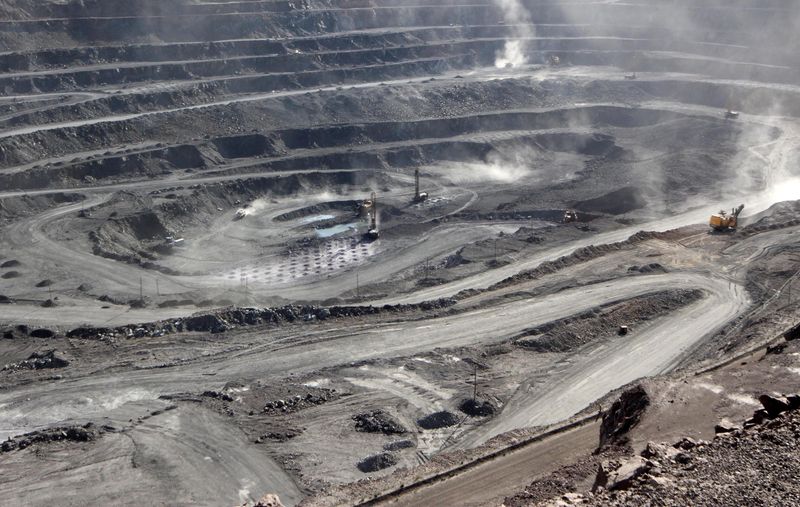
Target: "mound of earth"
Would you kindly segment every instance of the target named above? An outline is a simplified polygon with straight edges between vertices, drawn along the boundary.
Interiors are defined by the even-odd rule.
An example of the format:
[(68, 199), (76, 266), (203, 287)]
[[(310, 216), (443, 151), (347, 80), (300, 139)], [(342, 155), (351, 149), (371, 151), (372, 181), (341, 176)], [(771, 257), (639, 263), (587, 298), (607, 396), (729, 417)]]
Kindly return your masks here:
[(48, 287), (52, 285), (54, 283), (50, 280), (48, 278), (37, 283), (36, 286), (38, 288)]
[(69, 365), (69, 361), (68, 361), (54, 350), (50, 350), (42, 353), (33, 352), (26, 360), (5, 366), (3, 370), (35, 369), (35, 370), (42, 369), (61, 368)]
[(384, 445), (384, 450), (389, 451), (396, 451), (404, 449), (413, 448), (415, 445), (413, 441), (409, 440), (400, 440), (398, 441), (391, 442)]
[(496, 411), (496, 407), (489, 401), (482, 401), (470, 398), (462, 401), (459, 406), (460, 411), (472, 417), (484, 417), (493, 416)]
[(355, 422), (355, 427), (356, 431), (371, 433), (382, 433), (387, 435), (396, 434), (405, 434), (407, 430), (396, 418), (389, 414), (380, 410), (356, 415), (352, 418)]
[(36, 443), (45, 443), (65, 440), (69, 441), (82, 442), (92, 441), (103, 432), (91, 423), (88, 423), (82, 426), (59, 427), (36, 431), (11, 438), (2, 443), (0, 447), (0, 452), (9, 452), (20, 449), (24, 449)]
[(393, 454), (388, 452), (383, 452), (366, 458), (357, 464), (357, 468), (361, 471), (365, 473), (375, 472), (396, 465), (398, 461), (397, 457)]
[(417, 422), (420, 427), (427, 430), (437, 429), (454, 426), (459, 423), (459, 417), (448, 411), (439, 411), (419, 419)]
[(614, 215), (621, 215), (644, 207), (647, 203), (638, 187), (624, 187), (596, 198), (575, 202), (572, 206), (579, 211), (596, 212), (604, 213)]
[(2, 276), (3, 279), (8, 279), (17, 278), (21, 276), (21, 274), (17, 271), (9, 271), (5, 273)]
[(4, 262), (0, 264), (0, 268), (7, 269), (5, 268), (17, 267), (21, 265), (21, 263), (17, 260), (13, 259)]
[(596, 308), (575, 316), (551, 322), (525, 332), (523, 336), (513, 342), (518, 346), (538, 352), (568, 352), (599, 338), (615, 336), (622, 325), (629, 326), (667, 314), (677, 309), (695, 302), (704, 296), (701, 290), (674, 290), (654, 294)]

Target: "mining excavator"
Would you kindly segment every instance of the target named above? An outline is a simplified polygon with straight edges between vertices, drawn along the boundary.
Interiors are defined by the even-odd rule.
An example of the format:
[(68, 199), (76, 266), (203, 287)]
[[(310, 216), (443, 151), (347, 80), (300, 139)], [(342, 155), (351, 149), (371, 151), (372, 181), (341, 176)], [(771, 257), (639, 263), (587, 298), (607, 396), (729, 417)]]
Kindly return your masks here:
[(709, 223), (710, 227), (716, 231), (732, 231), (736, 229), (738, 224), (738, 218), (744, 207), (744, 203), (738, 207), (733, 209), (732, 209), (730, 214), (723, 210), (718, 213), (711, 216)]

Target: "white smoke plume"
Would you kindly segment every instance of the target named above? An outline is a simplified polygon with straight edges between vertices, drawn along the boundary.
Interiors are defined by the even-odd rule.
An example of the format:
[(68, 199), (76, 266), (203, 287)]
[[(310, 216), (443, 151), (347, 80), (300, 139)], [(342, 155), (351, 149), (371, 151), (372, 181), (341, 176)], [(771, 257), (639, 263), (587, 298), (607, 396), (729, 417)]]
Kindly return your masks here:
[(502, 11), (504, 23), (509, 26), (512, 38), (506, 40), (503, 50), (496, 53), (495, 60), (495, 64), (496, 68), (517, 67), (527, 63), (527, 57), (526, 53), (527, 45), (527, 39), (534, 37), (535, 31), (531, 22), (531, 18), (529, 13), (519, 0), (494, 0)]

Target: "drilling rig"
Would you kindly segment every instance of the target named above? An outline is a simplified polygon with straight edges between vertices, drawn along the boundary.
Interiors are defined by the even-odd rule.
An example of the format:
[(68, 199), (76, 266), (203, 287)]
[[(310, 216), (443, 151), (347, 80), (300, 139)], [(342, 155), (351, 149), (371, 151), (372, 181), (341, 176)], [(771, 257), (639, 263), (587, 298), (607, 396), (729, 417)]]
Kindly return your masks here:
[(733, 209), (730, 214), (723, 210), (718, 213), (711, 216), (709, 223), (710, 227), (714, 230), (724, 232), (736, 230), (738, 223), (738, 217), (744, 208), (744, 203), (738, 207)]
[(371, 196), (371, 203), (367, 210), (370, 222), (369, 228), (365, 236), (367, 240), (373, 241), (378, 239), (380, 235), (378, 227), (377, 219), (378, 215), (378, 207), (376, 194), (373, 192)]
[(367, 217), (370, 215), (373, 204), (376, 200), (376, 196), (375, 192), (372, 192), (370, 198), (362, 201), (357, 207), (357, 213), (362, 217)]
[(420, 173), (418, 167), (415, 171), (415, 192), (413, 200), (414, 203), (420, 203), (425, 201), (428, 197), (428, 192), (420, 192)]

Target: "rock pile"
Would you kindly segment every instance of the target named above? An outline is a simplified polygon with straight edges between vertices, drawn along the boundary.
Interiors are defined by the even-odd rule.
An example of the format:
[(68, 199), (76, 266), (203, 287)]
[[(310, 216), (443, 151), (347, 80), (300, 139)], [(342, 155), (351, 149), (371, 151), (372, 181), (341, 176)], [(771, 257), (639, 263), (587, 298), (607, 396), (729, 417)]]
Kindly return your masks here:
[(339, 397), (334, 390), (320, 390), (314, 393), (309, 392), (302, 395), (299, 394), (282, 399), (267, 402), (262, 411), (268, 413), (279, 412), (287, 412), (299, 410), (312, 406), (319, 405)]
[(5, 370), (24, 370), (22, 369), (33, 370), (59, 368), (65, 367), (69, 365), (68, 361), (54, 350), (51, 350), (41, 353), (34, 352), (25, 360), (18, 363), (14, 363), (6, 365), (1, 369)]
[(364, 306), (340, 306), (324, 307), (304, 305), (288, 305), (276, 308), (226, 308), (210, 313), (200, 313), (184, 319), (174, 319), (143, 324), (124, 326), (116, 328), (105, 328), (83, 327), (72, 329), (66, 335), (70, 338), (97, 339), (116, 338), (134, 338), (153, 336), (182, 332), (198, 332), (221, 333), (243, 326), (274, 325), (297, 322), (357, 317), (387, 313), (397, 313), (421, 310), (428, 311), (445, 308), (455, 304), (455, 299), (446, 298), (417, 304), (404, 305)]
[(397, 464), (398, 460), (397, 456), (389, 452), (385, 452), (370, 456), (361, 461), (357, 464), (357, 468), (364, 473), (376, 472), (383, 469), (388, 468)]
[(11, 438), (4, 442), (0, 446), (0, 452), (7, 452), (24, 449), (36, 443), (43, 443), (59, 441), (67, 441), (86, 442), (91, 441), (98, 437), (103, 431), (97, 428), (90, 422), (82, 426), (59, 427), (36, 431)]
[(797, 458), (800, 444), (800, 395), (779, 396), (762, 395), (759, 399), (763, 407), (740, 427), (726, 424), (719, 425), (717, 436), (710, 442), (684, 438), (672, 445), (649, 443), (641, 455), (627, 460), (610, 460), (602, 463), (596, 477), (593, 493), (585, 495), (572, 493), (552, 501), (547, 505), (660, 505), (669, 507), (690, 505), (738, 507), (744, 505), (800, 505), (800, 462)]
[(396, 418), (389, 414), (380, 410), (370, 412), (356, 415), (352, 418), (355, 422), (355, 427), (356, 431), (371, 433), (382, 433), (386, 435), (399, 434), (405, 434), (407, 430)]
[(422, 428), (428, 430), (437, 429), (454, 426), (460, 422), (460, 420), (458, 416), (448, 411), (439, 411), (419, 419), (416, 423)]
[(493, 416), (496, 411), (496, 407), (489, 401), (482, 401), (470, 398), (462, 400), (462, 401), (459, 405), (459, 410), (468, 415), (474, 417), (486, 417)]

